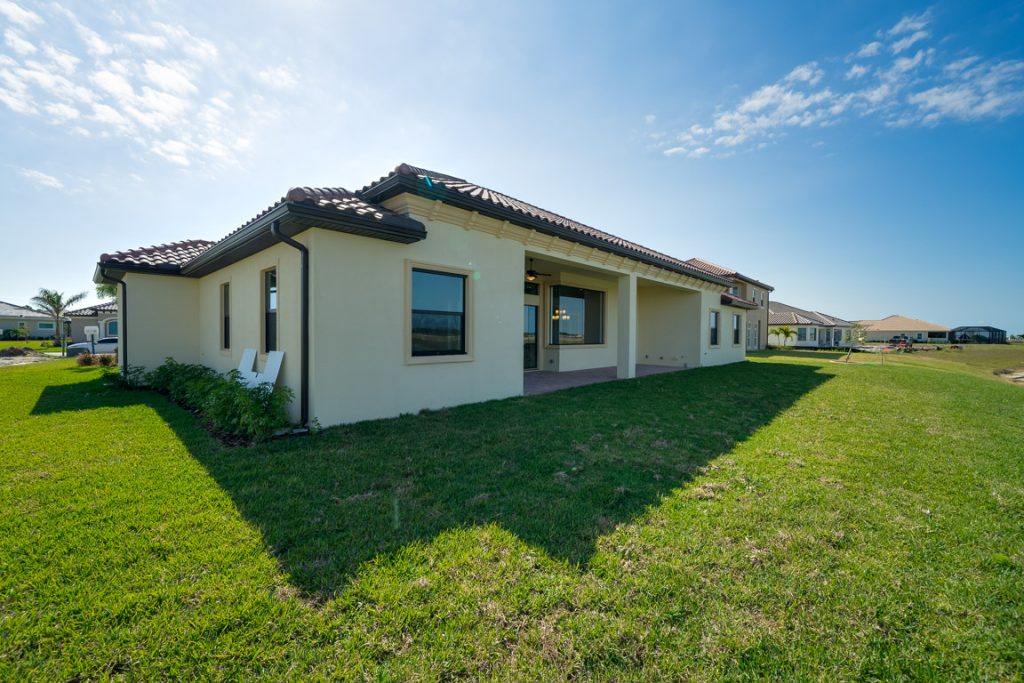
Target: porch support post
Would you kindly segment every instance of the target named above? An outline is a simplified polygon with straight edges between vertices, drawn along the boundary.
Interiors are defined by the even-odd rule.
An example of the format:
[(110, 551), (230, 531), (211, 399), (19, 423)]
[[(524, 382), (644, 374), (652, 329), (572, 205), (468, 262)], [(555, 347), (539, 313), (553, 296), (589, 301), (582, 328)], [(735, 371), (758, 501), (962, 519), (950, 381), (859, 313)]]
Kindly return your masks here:
[(617, 374), (618, 379), (632, 378), (636, 376), (637, 338), (637, 279), (635, 273), (619, 276), (617, 289), (618, 303)]

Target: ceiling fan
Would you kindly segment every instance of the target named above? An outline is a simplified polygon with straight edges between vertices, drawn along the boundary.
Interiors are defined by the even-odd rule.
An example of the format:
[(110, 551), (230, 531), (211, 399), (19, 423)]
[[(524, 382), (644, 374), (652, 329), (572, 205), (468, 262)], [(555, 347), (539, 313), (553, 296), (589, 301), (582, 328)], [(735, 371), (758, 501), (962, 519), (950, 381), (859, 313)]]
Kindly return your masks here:
[(530, 258), (530, 268), (526, 272), (526, 280), (532, 282), (536, 280), (538, 276), (550, 277), (552, 274), (548, 273), (544, 273), (536, 271), (533, 267), (533, 258)]

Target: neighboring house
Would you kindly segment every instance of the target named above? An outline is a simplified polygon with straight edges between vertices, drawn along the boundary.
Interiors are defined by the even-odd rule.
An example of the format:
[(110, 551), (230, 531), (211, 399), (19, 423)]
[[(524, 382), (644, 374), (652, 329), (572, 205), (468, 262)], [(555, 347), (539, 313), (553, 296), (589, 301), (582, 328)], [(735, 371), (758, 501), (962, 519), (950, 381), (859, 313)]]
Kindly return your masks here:
[(116, 301), (106, 301), (94, 305), (77, 309), (68, 313), (71, 324), (71, 338), (73, 343), (88, 341), (85, 336), (85, 327), (93, 326), (98, 328), (99, 337), (118, 337), (118, 309)]
[(879, 320), (862, 320), (857, 322), (864, 327), (866, 333), (865, 340), (871, 342), (886, 342), (895, 337), (906, 338), (914, 342), (941, 343), (947, 342), (950, 328), (930, 322), (897, 315), (892, 315)]
[(0, 338), (4, 338), (6, 330), (27, 329), (27, 337), (31, 339), (42, 339), (51, 338), (56, 335), (56, 324), (52, 317), (27, 307), (20, 306), (0, 301)]
[(788, 326), (794, 329), (796, 335), (785, 341), (781, 335), (769, 333), (769, 342), (774, 346), (786, 346), (804, 348), (848, 348), (856, 342), (852, 338), (853, 323), (821, 312), (802, 309), (776, 301), (769, 304), (768, 321), (770, 331), (781, 326)]
[(154, 368), (168, 357), (225, 371), (238, 367), (244, 348), (258, 348), (257, 371), (273, 349), (285, 352), (279, 382), (295, 391), (292, 419), (330, 425), (523, 394), (525, 370), (560, 372), (611, 367), (619, 378), (634, 377), (639, 364), (689, 368), (744, 360), (746, 314), (756, 306), (726, 293), (732, 282), (693, 265), (467, 181), (403, 164), (377, 181), (355, 192), (339, 188), (297, 188), (218, 242), (194, 240), (101, 255), (94, 281), (117, 283), (121, 366)]
[(727, 278), (731, 283), (729, 294), (755, 304), (758, 307), (748, 312), (746, 323), (746, 350), (755, 350), (766, 349), (768, 342), (768, 324), (769, 295), (775, 288), (730, 269), (700, 258), (687, 259), (688, 263), (716, 275)]
[(1003, 344), (1007, 343), (1007, 334), (1005, 330), (988, 326), (961, 326), (950, 331), (949, 337), (950, 341), (957, 342), (968, 342), (998, 344)]

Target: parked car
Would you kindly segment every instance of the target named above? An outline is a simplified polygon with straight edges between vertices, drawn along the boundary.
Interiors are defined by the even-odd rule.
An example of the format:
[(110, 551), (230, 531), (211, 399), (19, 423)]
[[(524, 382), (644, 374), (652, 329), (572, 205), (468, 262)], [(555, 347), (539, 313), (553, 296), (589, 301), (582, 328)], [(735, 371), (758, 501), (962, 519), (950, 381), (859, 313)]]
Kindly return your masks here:
[(116, 353), (118, 346), (118, 337), (107, 337), (99, 339), (95, 342), (82, 342), (71, 344), (67, 347), (67, 355), (70, 357), (86, 352), (100, 354), (105, 354)]

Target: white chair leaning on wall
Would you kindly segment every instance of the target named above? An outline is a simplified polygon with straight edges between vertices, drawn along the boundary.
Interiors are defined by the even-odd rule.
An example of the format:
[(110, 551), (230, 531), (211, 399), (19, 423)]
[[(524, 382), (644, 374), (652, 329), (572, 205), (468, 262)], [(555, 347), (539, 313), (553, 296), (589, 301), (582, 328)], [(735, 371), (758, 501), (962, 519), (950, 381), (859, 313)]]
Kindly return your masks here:
[(274, 351), (268, 352), (266, 361), (262, 372), (256, 372), (255, 365), (258, 350), (246, 347), (243, 351), (238, 369), (243, 383), (250, 388), (254, 388), (264, 383), (275, 384), (283, 362), (284, 351)]

